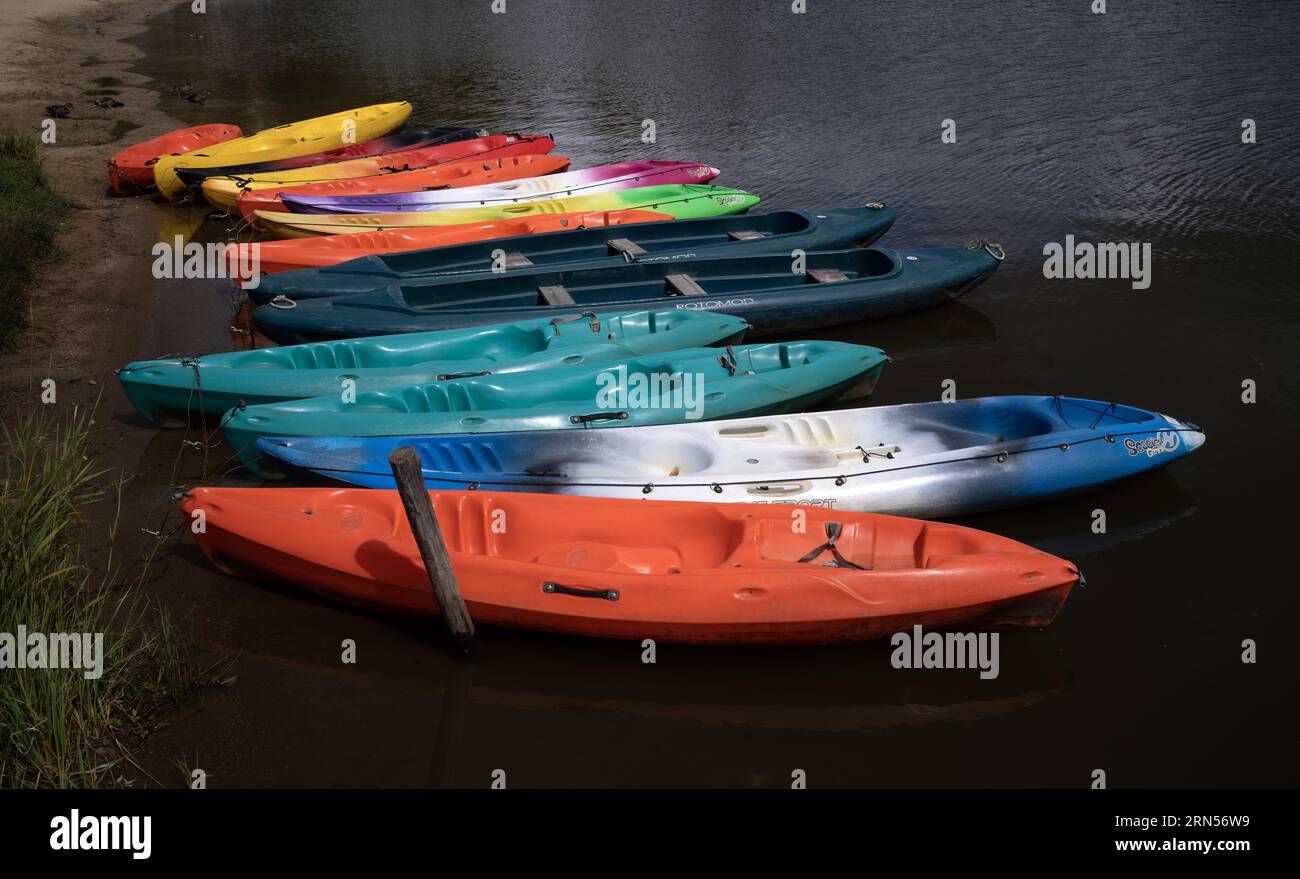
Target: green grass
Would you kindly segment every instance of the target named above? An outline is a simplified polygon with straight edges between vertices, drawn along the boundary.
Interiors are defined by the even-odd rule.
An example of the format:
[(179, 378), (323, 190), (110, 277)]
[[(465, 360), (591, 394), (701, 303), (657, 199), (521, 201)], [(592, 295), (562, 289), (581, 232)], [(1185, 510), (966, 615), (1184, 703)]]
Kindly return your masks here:
[(43, 170), (39, 153), (41, 148), (35, 138), (26, 134), (0, 134), (0, 204), (5, 206), (0, 213), (0, 351), (8, 348), (26, 324), (27, 313), (25, 291), (36, 265), (59, 255), (56, 240), (60, 223), (68, 210), (68, 204), (51, 190)]
[[(166, 615), (143, 596), (143, 569), (128, 575), (117, 569), (111, 551), (114, 530), (98, 537), (82, 513), (89, 503), (113, 503), (118, 495), (102, 486), (104, 475), (84, 454), (90, 413), (78, 413), (60, 425), (40, 407), (0, 421), (0, 632), (16, 634), (21, 623), (29, 633), (104, 633), (103, 675), (87, 681), (82, 669), (0, 669), (0, 787), (100, 787), (121, 784), (130, 774), (130, 748), (147, 734), (158, 712), (186, 692), (194, 678), (188, 647)], [(110, 543), (102, 574), (87, 568), (81, 547), (96, 538)]]

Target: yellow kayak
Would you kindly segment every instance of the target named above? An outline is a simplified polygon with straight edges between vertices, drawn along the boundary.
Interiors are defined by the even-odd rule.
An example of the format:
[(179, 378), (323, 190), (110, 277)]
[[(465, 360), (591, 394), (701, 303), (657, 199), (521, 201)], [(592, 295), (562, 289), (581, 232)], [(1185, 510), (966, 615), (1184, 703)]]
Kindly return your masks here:
[(744, 212), (759, 202), (759, 197), (742, 190), (698, 184), (674, 184), (644, 187), (558, 199), (523, 202), (498, 206), (375, 214), (309, 214), (256, 210), (255, 226), (282, 238), (303, 238), (315, 236), (491, 222), (515, 217), (600, 211), (649, 210), (679, 219), (721, 216)]
[(162, 156), (154, 166), (154, 177), (158, 190), (169, 198), (178, 197), (185, 189), (185, 184), (174, 171), (179, 167), (214, 167), (280, 160), (338, 148), (347, 143), (362, 143), (385, 135), (403, 125), (412, 111), (411, 103), (404, 101), (368, 106), (270, 128), (239, 138), (217, 144), (199, 151)]

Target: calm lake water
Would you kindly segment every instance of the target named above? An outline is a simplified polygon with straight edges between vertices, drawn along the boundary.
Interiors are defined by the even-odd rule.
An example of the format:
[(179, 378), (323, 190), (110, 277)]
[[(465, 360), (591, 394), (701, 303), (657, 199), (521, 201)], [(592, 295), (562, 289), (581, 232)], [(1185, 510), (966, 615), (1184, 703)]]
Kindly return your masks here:
[[(1298, 780), (1296, 573), (1279, 553), (1291, 544), (1298, 468), (1281, 443), (1300, 415), (1296, 281), (1300, 15), (1287, 3), (1113, 3), (1107, 15), (1088, 14), (1089, 2), (810, 2), (808, 15), (792, 15), (785, 1), (509, 0), (507, 15), (491, 15), (489, 1), (322, 0), (309, 4), (224, 0), (201, 16), (179, 7), (138, 40), (160, 90), (187, 80), (214, 93), (203, 108), (164, 97), (187, 122), (234, 121), (249, 130), (374, 102), (411, 99), (415, 122), (551, 133), (576, 167), (637, 158), (701, 160), (724, 170), (718, 182), (762, 194), (762, 209), (890, 203), (900, 215), (883, 246), (951, 245), (982, 237), (1003, 243), (1009, 256), (995, 277), (958, 305), (822, 334), (883, 347), (895, 356), (874, 399), (881, 404), (936, 399), (946, 378), (965, 396), (1057, 392), (1150, 407), (1205, 426), (1207, 446), (1169, 470), (1082, 498), (959, 520), (1023, 540), (1076, 561), (1089, 578), (1048, 631), (1002, 635), (1001, 677), (983, 682), (974, 671), (906, 672), (890, 668), (888, 644), (789, 651), (661, 647), (657, 665), (642, 665), (639, 644), (588, 642), (491, 629), (473, 666), (448, 659), (433, 628), (362, 613), (283, 588), (217, 576), (189, 541), (163, 554), (158, 589), (189, 616), (205, 649), (238, 654), (236, 684), (212, 691), (156, 745), (155, 763), (174, 767), (179, 751), (210, 773), (212, 785), (486, 785), (503, 768), (511, 785), (787, 786), (796, 767), (816, 786), (1086, 786), (1099, 767), (1112, 787), (1295, 784)], [(155, 281), (147, 355), (229, 349), (229, 285)], [(194, 481), (202, 463), (177, 435), (145, 430), (117, 397), (127, 463), (142, 472), (130, 499), (145, 516), (163, 515), (173, 482)], [(1084, 241), (1150, 243), (1154, 262), (1149, 290), (1122, 280), (1045, 280), (1043, 246), (1071, 234)], [(338, 662), (343, 638), (358, 642), (357, 665)], [(1110, 533), (1091, 534), (1091, 511), (1105, 509)], [(224, 239), (227, 223), (206, 222), (198, 239)], [(1240, 662), (1246, 638), (1258, 642), (1258, 664)], [(657, 144), (640, 142), (643, 119), (656, 121)], [(1242, 144), (1242, 120), (1255, 120), (1258, 143)], [(957, 143), (940, 142), (943, 119), (956, 122)], [(1242, 404), (1245, 379), (1258, 383), (1258, 403)]]

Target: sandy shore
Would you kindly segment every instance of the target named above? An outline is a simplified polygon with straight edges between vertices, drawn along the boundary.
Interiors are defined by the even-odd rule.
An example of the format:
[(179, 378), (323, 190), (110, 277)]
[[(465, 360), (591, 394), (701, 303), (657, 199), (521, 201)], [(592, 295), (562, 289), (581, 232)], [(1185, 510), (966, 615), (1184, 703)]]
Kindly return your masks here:
[[(53, 377), (58, 383), (60, 403), (93, 401), (115, 368), (135, 349), (142, 322), (120, 317), (144, 308), (150, 245), (157, 239), (158, 209), (146, 199), (106, 198), (105, 161), (125, 145), (184, 125), (159, 108), (159, 95), (144, 86), (146, 78), (128, 70), (141, 51), (122, 41), (141, 32), (153, 16), (175, 5), (175, 0), (6, 0), (4, 16), (0, 16), (0, 39), (7, 48), (0, 70), (0, 130), (39, 133), (47, 105), (73, 102), (71, 117), (57, 121), (57, 143), (44, 146), (44, 164), (54, 187), (73, 204), (59, 239), (66, 256), (41, 269), (31, 291), (31, 326), (14, 351), (0, 355), (0, 397), (33, 395), (42, 378)], [(93, 107), (94, 93), (107, 85), (124, 107), (101, 110)]]

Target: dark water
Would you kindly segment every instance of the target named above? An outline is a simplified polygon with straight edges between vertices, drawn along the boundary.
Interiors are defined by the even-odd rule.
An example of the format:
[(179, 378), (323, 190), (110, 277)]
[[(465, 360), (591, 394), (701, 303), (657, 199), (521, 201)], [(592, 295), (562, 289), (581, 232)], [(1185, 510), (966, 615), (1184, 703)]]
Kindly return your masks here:
[[(1208, 445), (1167, 471), (1078, 499), (961, 520), (1071, 557), (1089, 576), (1049, 631), (1002, 635), (1002, 676), (982, 682), (974, 672), (892, 671), (887, 644), (787, 652), (662, 647), (657, 665), (642, 665), (638, 646), (490, 631), (473, 667), (449, 660), (428, 628), (343, 609), (286, 587), (252, 585), (216, 576), (188, 542), (165, 554), (159, 579), (211, 650), (241, 653), (236, 684), (214, 692), (158, 746), (160, 766), (184, 752), (219, 785), (487, 785), (493, 769), (506, 769), (510, 785), (786, 786), (797, 767), (817, 786), (1082, 786), (1102, 767), (1112, 787), (1294, 784), (1300, 780), (1294, 616), (1300, 605), (1290, 550), (1298, 469), (1283, 444), (1300, 415), (1296, 281), (1300, 13), (1288, 3), (1112, 3), (1108, 15), (1089, 15), (1087, 2), (811, 2), (808, 15), (791, 15), (788, 3), (510, 0), (504, 16), (480, 2), (318, 0), (310, 4), (225, 0), (200, 17), (183, 5), (140, 40), (160, 89), (187, 80), (215, 94), (202, 108), (168, 97), (187, 121), (236, 121), (248, 130), (367, 103), (410, 98), (418, 122), (552, 133), (576, 167), (642, 157), (702, 161), (724, 169), (720, 182), (764, 195), (762, 208), (842, 206), (883, 199), (900, 210), (887, 246), (943, 245), (990, 237), (1010, 253), (995, 278), (959, 305), (824, 334), (883, 347), (895, 356), (874, 400), (880, 404), (936, 399), (946, 378), (964, 395), (1058, 392), (1150, 407), (1205, 426)], [(145, 355), (229, 347), (226, 285), (159, 281)], [(1150, 242), (1155, 257), (1150, 290), (1136, 291), (1124, 280), (1045, 280), (1042, 247), (1069, 234), (1091, 242)], [(136, 503), (163, 510), (182, 437), (143, 431), (122, 412), (124, 434), (139, 445)], [(359, 665), (338, 663), (341, 638), (359, 642)], [(1109, 534), (1090, 533), (1092, 509), (1107, 511)], [(1244, 638), (1258, 641), (1258, 664), (1239, 661)], [(956, 120), (957, 144), (940, 143), (942, 119)], [(192, 478), (200, 462), (189, 450), (176, 479)], [(642, 119), (656, 121), (658, 143), (640, 142)], [(1240, 142), (1245, 118), (1257, 121), (1258, 143)], [(1258, 403), (1241, 403), (1244, 379), (1258, 383)], [(225, 237), (225, 224), (206, 223), (200, 239)]]

